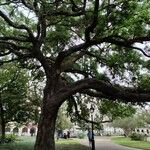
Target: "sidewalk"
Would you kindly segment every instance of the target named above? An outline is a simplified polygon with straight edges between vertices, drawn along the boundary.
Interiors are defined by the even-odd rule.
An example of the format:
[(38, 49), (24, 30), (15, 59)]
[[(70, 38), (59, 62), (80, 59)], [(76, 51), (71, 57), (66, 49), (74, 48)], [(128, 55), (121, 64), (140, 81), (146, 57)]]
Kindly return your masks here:
[[(140, 149), (130, 148), (123, 146), (113, 143), (109, 137), (95, 137), (95, 146), (96, 150), (142, 150)], [(88, 139), (83, 139), (82, 141), (81, 139), (81, 144), (89, 146)]]

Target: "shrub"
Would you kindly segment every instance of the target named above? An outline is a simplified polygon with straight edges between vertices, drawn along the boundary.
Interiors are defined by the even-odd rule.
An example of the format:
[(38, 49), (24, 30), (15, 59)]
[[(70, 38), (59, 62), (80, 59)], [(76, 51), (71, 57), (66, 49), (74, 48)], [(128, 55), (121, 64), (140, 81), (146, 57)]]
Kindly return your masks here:
[(138, 133), (132, 133), (130, 136), (131, 140), (142, 141), (144, 140), (145, 136), (146, 135), (142, 135)]
[(85, 134), (83, 133), (78, 133), (77, 137), (80, 139), (83, 139), (85, 136)]
[(9, 134), (5, 136), (5, 139), (2, 139), (2, 136), (0, 136), (0, 144), (4, 143), (8, 143), (13, 142), (17, 139), (17, 136), (13, 134)]

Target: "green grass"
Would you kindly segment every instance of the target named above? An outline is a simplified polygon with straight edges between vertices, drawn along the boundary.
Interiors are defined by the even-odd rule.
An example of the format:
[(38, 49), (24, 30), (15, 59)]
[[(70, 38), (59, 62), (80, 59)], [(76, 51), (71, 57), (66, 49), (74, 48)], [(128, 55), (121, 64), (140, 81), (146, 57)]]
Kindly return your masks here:
[(34, 142), (35, 142), (35, 138), (31, 137), (30, 137), (22, 136), (24, 137), (19, 137), (19, 140), (18, 138), (17, 142), (10, 143), (8, 144), (4, 144), (0, 145), (0, 150), (33, 150)]
[(66, 140), (60, 140), (57, 142), (56, 143), (56, 150), (89, 150), (89, 148), (85, 146), (80, 144), (79, 141), (80, 140), (68, 139)]
[(118, 144), (123, 145), (129, 147), (137, 148), (145, 150), (150, 150), (150, 142), (140, 141), (136, 141), (129, 139), (131, 138), (121, 137), (113, 137), (112, 140), (113, 141)]
[[(8, 144), (4, 144), (0, 145), (0, 150), (33, 150), (35, 139), (36, 138), (32, 137), (22, 136), (23, 137), (19, 137), (18, 141), (13, 143)], [(56, 150), (88, 150), (88, 147), (81, 145), (78, 140), (72, 139), (61, 139), (57, 141), (56, 144)]]

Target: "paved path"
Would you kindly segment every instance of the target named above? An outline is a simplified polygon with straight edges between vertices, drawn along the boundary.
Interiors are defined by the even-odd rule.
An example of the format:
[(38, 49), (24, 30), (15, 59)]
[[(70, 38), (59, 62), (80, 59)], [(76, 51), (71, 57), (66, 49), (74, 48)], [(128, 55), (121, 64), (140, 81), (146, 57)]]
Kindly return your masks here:
[[(95, 144), (96, 150), (142, 150), (140, 149), (130, 148), (116, 144), (113, 143), (109, 137), (96, 137), (95, 140)], [(85, 140), (81, 140), (81, 144), (85, 145), (89, 145), (87, 138), (86, 140), (84, 139)]]

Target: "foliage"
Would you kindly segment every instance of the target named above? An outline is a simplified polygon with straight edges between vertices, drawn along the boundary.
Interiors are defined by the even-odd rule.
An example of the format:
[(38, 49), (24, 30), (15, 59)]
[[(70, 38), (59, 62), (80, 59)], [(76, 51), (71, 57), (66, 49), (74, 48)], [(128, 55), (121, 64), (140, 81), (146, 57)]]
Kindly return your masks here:
[[(60, 105), (71, 97), (79, 96), (83, 102), (78, 102), (77, 105), (82, 109), (81, 113), (88, 116), (87, 108), (85, 107), (86, 103), (81, 97), (88, 95), (92, 97), (107, 99), (111, 101), (122, 101), (126, 103), (130, 102), (135, 104), (143, 103), (150, 100), (149, 88), (142, 79), (139, 78), (144, 70), (148, 80), (149, 78), (149, 46), (148, 42), (150, 41), (149, 34), (150, 2), (146, 1), (132, 0), (104, 1), (95, 0), (93, 1), (70, 0), (64, 1), (55, 1), (39, 0), (33, 1), (25, 0), (9, 1), (1, 0), (0, 5), (0, 64), (6, 63), (17, 60), (21, 66), (31, 69), (32, 74), (36, 76), (35, 79), (42, 80), (46, 79), (43, 97), (41, 119), (41, 126), (39, 126), (39, 133), (44, 134), (50, 134), (46, 136), (38, 134), (38, 136), (47, 137), (54, 136), (54, 132), (50, 132), (50, 125), (44, 123), (48, 121), (53, 125), (56, 124), (51, 121), (57, 117), (53, 113), (58, 111)], [(51, 146), (54, 150), (54, 137), (51, 141)], [(45, 145), (49, 139), (45, 139), (41, 144)], [(8, 60), (3, 60), (4, 56), (8, 58)], [(48, 132), (41, 131), (46, 129)], [(39, 146), (40, 142), (36, 145)]]
[(124, 130), (124, 134), (127, 136), (129, 136), (129, 135), (136, 127), (140, 127), (139, 122), (138, 124), (138, 120), (134, 119), (136, 118), (130, 117), (129, 118), (119, 119), (114, 121), (113, 124), (114, 127), (118, 127), (123, 129)]
[(148, 127), (150, 124), (150, 110), (149, 109), (147, 110), (143, 110), (137, 114), (138, 119), (142, 121), (140, 122), (143, 122), (143, 126)]
[(33, 150), (33, 146), (35, 141), (35, 138), (32, 138), (28, 136), (29, 137), (21, 136), (23, 137), (18, 137), (17, 141), (13, 142), (14, 143), (4, 144), (0, 145), (0, 149), (5, 150), (9, 150), (10, 149), (14, 150), (18, 149), (25, 150)]
[(0, 144), (9, 143), (13, 142), (17, 140), (17, 136), (13, 134), (9, 134), (5, 136), (5, 139), (1, 138), (1, 135), (0, 138)]
[(146, 135), (144, 135), (137, 133), (132, 133), (130, 136), (131, 140), (143, 141), (145, 136)]
[(150, 89), (150, 76), (146, 74), (142, 74), (144, 75), (139, 76), (139, 82), (138, 80), (139, 84), (138, 82), (139, 89), (140, 88), (143, 90)]
[(127, 104), (117, 101), (113, 102), (108, 100), (103, 99), (105, 100), (102, 100), (98, 106), (99, 113), (102, 115), (108, 116), (108, 118), (111, 118), (113, 120), (119, 118), (123, 118), (131, 116), (134, 114), (135, 114), (136, 110), (136, 109), (133, 105), (129, 103)]
[(144, 127), (148, 127), (149, 125), (149, 111), (141, 111), (143, 112), (138, 112), (134, 115), (130, 117), (127, 117), (123, 119), (118, 119), (114, 120), (113, 125), (114, 127), (118, 127), (122, 128), (127, 136), (136, 128)]
[(38, 123), (41, 111), (41, 107), (42, 95), (43, 95), (41, 89), (41, 85), (40, 87), (41, 82), (38, 81), (38, 82), (31, 79), (30, 82), (31, 85), (30, 86), (28, 90), (28, 105), (32, 107), (32, 109), (30, 111), (30, 117), (28, 117), (28, 122), (34, 122), (36, 124)]
[(25, 71), (23, 70), (18, 70), (17, 66), (14, 65), (16, 64), (9, 64), (2, 66), (0, 70), (0, 80), (2, 84), (1, 85), (1, 89), (0, 94), (1, 92), (1, 100), (2, 106), (4, 109), (4, 113), (5, 123), (7, 123), (13, 121), (20, 123), (26, 121), (30, 115), (28, 111), (31, 110), (28, 104), (27, 103), (28, 77)]
[[(119, 101), (109, 101), (108, 99), (104, 99), (98, 100), (95, 101), (91, 99), (95, 107), (94, 116), (94, 122), (96, 122), (99, 124), (95, 124), (95, 129), (101, 130), (103, 127), (102, 128), (102, 123), (106, 121), (107, 122), (111, 122), (114, 120), (129, 117), (136, 113), (136, 109), (135, 106), (130, 103), (126, 104)], [(69, 103), (68, 106), (67, 111), (68, 109), (69, 114), (71, 117), (71, 121), (73, 122), (77, 122), (77, 123), (81, 128), (83, 130), (87, 130), (85, 129), (89, 128), (89, 124), (85, 121), (87, 120), (92, 120), (91, 119), (90, 108), (89, 109), (90, 102), (87, 101), (88, 97), (87, 99), (88, 95), (86, 98), (85, 96), (82, 100), (78, 99), (78, 105), (80, 109), (80, 117), (81, 115), (84, 119), (82, 120), (75, 115), (76, 112), (73, 112), (72, 109), (74, 109), (74, 106)]]
[[(105, 0), (100, 4), (100, 8), (97, 15), (98, 17), (96, 23), (98, 24), (94, 27), (93, 34), (93, 40), (105, 37), (109, 37), (107, 42), (107, 40), (101, 43), (104, 45), (98, 43), (94, 44), (100, 46), (100, 50), (92, 45), (91, 45), (87, 52), (73, 63), (72, 58), (78, 55), (78, 52), (71, 52), (70, 56), (64, 57), (61, 67), (68, 66), (72, 65), (73, 69), (82, 71), (97, 78), (100, 78), (99, 68), (106, 66), (106, 70), (107, 74), (102, 73), (102, 75), (107, 77), (110, 80), (115, 77), (124, 80), (127, 82), (133, 82), (131, 78), (136, 78), (139, 74), (140, 65), (144, 65), (143, 67), (147, 68), (148, 61), (142, 59), (140, 54), (132, 48), (132, 44), (128, 43), (126, 47), (122, 42), (125, 42), (125, 39), (137, 37), (141, 35), (144, 36), (148, 34), (149, 32), (146, 27), (148, 26), (149, 14), (148, 10), (150, 4), (145, 1), (141, 2), (137, 1), (131, 1), (125, 1), (113, 2), (113, 4), (108, 4)], [(45, 17), (47, 28), (46, 32), (46, 36), (42, 37), (44, 40), (42, 38), (42, 52), (44, 56), (49, 55), (53, 57), (57, 57), (59, 53), (66, 49), (67, 52), (66, 46), (69, 47), (74, 46), (80, 40), (84, 39), (84, 35), (87, 28), (91, 25), (93, 13), (92, 14), (93, 6), (94, 2), (89, 2), (89, 6), (85, 12), (84, 16), (78, 16), (70, 15), (75, 11), (71, 8), (77, 7), (76, 9), (82, 5), (81, 1), (75, 1), (76, 5), (69, 3), (58, 3), (59, 7), (58, 12), (62, 12), (62, 15), (58, 13), (51, 13), (56, 11), (54, 5), (56, 4), (45, 1), (38, 1), (36, 5), (39, 9), (34, 9), (34, 2), (30, 1), (24, 3), (17, 1), (5, 3), (2, 0), (1, 4), (3, 8), (7, 13), (8, 18), (12, 19), (15, 25), (5, 23), (6, 20), (1, 16), (1, 35), (10, 36), (10, 40), (13, 41), (13, 36), (17, 37), (13, 42), (17, 45), (24, 46), (19, 49), (21, 49), (20, 53), (13, 51), (15, 55), (12, 56), (13, 59), (23, 56), (24, 60), (20, 59), (19, 60), (20, 63), (28, 68), (32, 69), (33, 74), (37, 74), (42, 72), (41, 68), (37, 69), (35, 68), (37, 61), (31, 57), (27, 55), (29, 57), (29, 61), (24, 55), (19, 55), (21, 53), (24, 54), (33, 53), (29, 50), (32, 45), (32, 39), (27, 40), (29, 30), (23, 26), (20, 30), (16, 25), (27, 25), (31, 32), (38, 36), (37, 37), (30, 34), (31, 38), (38, 42), (38, 38), (41, 30), (39, 31), (40, 26), (38, 26), (41, 20), (37, 20), (42, 16), (39, 15), (45, 15), (44, 13), (47, 12)], [(73, 78), (64, 72), (66, 80)], [(127, 71), (130, 75), (130, 77), (126, 76)], [(5, 50), (1, 50), (2, 55), (5, 52)], [(5, 47), (3, 41), (1, 47)], [(44, 76), (44, 72), (43, 72), (41, 77), (42, 79)], [(128, 77), (131, 79), (127, 81)], [(28, 16), (26, 15), (28, 11)], [(85, 75), (81, 73), (81, 75)]]
[(82, 131), (81, 133), (78, 133), (77, 136), (79, 139), (84, 139), (85, 135)]
[(56, 129), (61, 129), (62, 130), (69, 129), (73, 126), (71, 122), (69, 117), (67, 117), (65, 110), (66, 107), (65, 104), (64, 105), (63, 104), (59, 110), (57, 117), (56, 125)]

